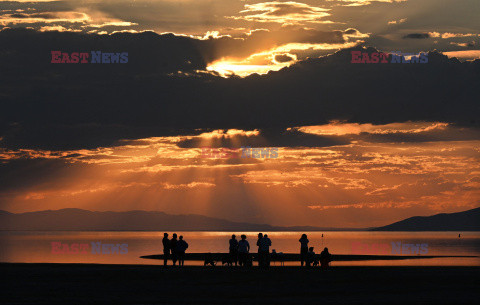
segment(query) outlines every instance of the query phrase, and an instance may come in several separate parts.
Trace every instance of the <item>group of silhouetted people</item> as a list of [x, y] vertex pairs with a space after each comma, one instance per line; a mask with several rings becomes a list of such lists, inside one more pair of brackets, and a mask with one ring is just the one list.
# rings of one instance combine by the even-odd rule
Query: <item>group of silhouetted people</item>
[[[301, 266], [312, 267], [320, 264], [324, 268], [328, 266], [332, 259], [332, 257], [327, 248], [324, 248], [319, 257], [317, 257], [314, 251], [314, 247], [308, 247], [309, 241], [306, 234], [303, 234], [299, 241], [301, 243], [300, 254]], [[241, 241], [236, 240], [236, 235], [233, 235], [229, 241], [229, 250], [230, 258], [229, 263], [233, 264], [237, 267], [237, 261], [239, 266], [251, 266], [250, 249], [250, 245], [246, 239], [246, 235], [241, 235]], [[259, 267], [266, 268], [270, 267], [270, 246], [273, 244], [267, 234], [259, 233], [256, 245], [258, 246], [258, 263]]]
[[[236, 235], [232, 235], [231, 239], [229, 241], [229, 245], [230, 263], [237, 265], [244, 266], [251, 266], [250, 245], [245, 234], [244, 233], [239, 241], [236, 239]], [[256, 244], [258, 247], [258, 260], [259, 266], [265, 268], [270, 266], [270, 252], [269, 250], [272, 243], [267, 234], [263, 235], [262, 233], [258, 233], [258, 239]]]
[[241, 239], [237, 242], [236, 235], [232, 235], [232, 237], [229, 241], [229, 245], [230, 263], [237, 265], [237, 261], [239, 266], [247, 266], [250, 264], [251, 260], [249, 252], [250, 252], [250, 245], [247, 239], [246, 235], [242, 234]]
[[[325, 247], [318, 259], [314, 251], [314, 247], [308, 247], [309, 241], [306, 234], [302, 234], [301, 239], [300, 237], [299, 241], [301, 245], [300, 250], [300, 254], [301, 266], [312, 267], [310, 266], [315, 266], [319, 264], [324, 268], [328, 267], [328, 266], [332, 259], [332, 257], [327, 248]], [[323, 233], [322, 236], [323, 238]]]
[[[236, 240], [236, 235], [232, 235], [229, 241], [229, 257], [221, 260], [229, 265], [242, 266], [247, 267], [252, 265], [252, 258], [250, 254], [250, 246], [246, 235], [242, 234], [240, 240]], [[326, 247], [318, 257], [314, 251], [314, 247], [308, 247], [309, 241], [306, 234], [303, 234], [299, 240], [300, 244], [300, 256], [301, 266], [311, 267], [319, 265], [325, 269], [332, 260], [332, 256]], [[168, 259], [172, 260], [175, 267], [178, 260], [179, 266], [184, 266], [185, 252], [189, 245], [184, 241], [182, 235], [177, 239], [177, 234], [174, 233], [172, 239], [168, 239], [168, 233], [164, 233], [164, 237], [162, 241], [164, 250], [164, 265], [167, 266]], [[256, 245], [258, 246], [258, 265], [262, 268], [268, 268], [270, 265], [270, 249], [272, 242], [267, 234], [259, 233]], [[205, 265], [209, 264], [216, 265], [211, 257], [205, 260]]]
[[164, 258], [164, 266], [167, 266], [168, 259], [171, 258], [172, 262], [175, 267], [178, 260], [178, 266], [184, 266], [185, 252], [188, 247], [188, 243], [183, 240], [183, 236], [180, 236], [177, 241], [177, 235], [175, 232], [172, 236], [172, 239], [168, 239], [168, 233], [164, 233], [164, 238], [162, 239]]

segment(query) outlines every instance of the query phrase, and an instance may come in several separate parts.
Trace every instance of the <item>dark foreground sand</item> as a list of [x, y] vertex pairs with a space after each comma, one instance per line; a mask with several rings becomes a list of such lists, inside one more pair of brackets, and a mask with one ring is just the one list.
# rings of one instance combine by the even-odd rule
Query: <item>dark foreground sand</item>
[[205, 304], [371, 304], [477, 304], [480, 299], [480, 267], [335, 267], [328, 270], [307, 270], [296, 267], [273, 267], [267, 271], [254, 268], [246, 270], [227, 267], [203, 267], [165, 268], [158, 266], [123, 265], [65, 264], [0, 264], [0, 304], [7, 304]]

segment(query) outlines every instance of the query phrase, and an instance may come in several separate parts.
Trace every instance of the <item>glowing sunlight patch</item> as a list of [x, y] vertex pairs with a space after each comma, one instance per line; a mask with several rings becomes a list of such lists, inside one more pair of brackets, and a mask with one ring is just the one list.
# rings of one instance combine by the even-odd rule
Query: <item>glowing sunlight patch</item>
[[[395, 123], [381, 125], [350, 123], [332, 122], [326, 125], [308, 126], [297, 127], [293, 128], [304, 133], [319, 135], [342, 135], [366, 133], [379, 134], [409, 133], [417, 133], [424, 132], [436, 129], [445, 129], [448, 125], [448, 123], [436, 122], [417, 122]], [[292, 131], [292, 128], [287, 129]]]
[[299, 60], [295, 52], [310, 50], [314, 51], [323, 50], [338, 50], [344, 48], [351, 48], [363, 41], [354, 41], [356, 42], [334, 43], [289, 43], [276, 47], [264, 52], [254, 54], [244, 59], [223, 58], [213, 62], [207, 66], [207, 71], [215, 72], [224, 77], [235, 75], [241, 77], [245, 77], [255, 73], [260, 74], [266, 74], [270, 71], [278, 71], [283, 68], [294, 64]]
[[255, 65], [246, 63], [247, 60], [241, 61], [234, 61], [226, 59], [222, 59], [214, 62], [207, 67], [207, 71], [214, 71], [225, 77], [236, 75], [241, 77], [245, 77], [255, 73], [260, 74], [266, 74], [270, 71], [278, 71], [283, 68], [292, 65], [293, 61], [282, 63], [277, 62], [273, 62], [270, 64], [259, 64]]

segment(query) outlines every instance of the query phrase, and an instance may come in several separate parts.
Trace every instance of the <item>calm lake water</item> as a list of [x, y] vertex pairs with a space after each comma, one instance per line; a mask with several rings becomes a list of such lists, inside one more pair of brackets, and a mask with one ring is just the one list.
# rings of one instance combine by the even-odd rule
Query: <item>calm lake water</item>
[[[162, 254], [162, 242], [163, 232], [58, 232], [2, 231], [0, 235], [0, 262], [49, 263], [91, 263], [114, 264], [159, 264], [164, 263], [157, 260], [148, 260], [139, 258], [141, 255]], [[397, 243], [410, 244], [428, 244], [428, 255], [467, 255], [480, 256], [480, 232], [324, 232], [322, 237], [322, 232], [306, 232], [310, 241], [309, 246], [315, 247], [315, 252], [319, 254], [324, 247], [328, 247], [331, 254], [353, 254], [352, 244], [360, 242], [364, 245]], [[183, 235], [189, 246], [187, 252], [228, 252], [228, 239], [233, 233], [240, 237], [240, 232], [175, 232], [179, 235]], [[480, 266], [480, 257], [473, 258], [447, 258], [383, 261], [339, 262], [332, 262], [333, 266], [357, 265], [408, 266], [420, 265], [469, 266]], [[272, 241], [272, 248], [278, 252], [291, 253], [298, 253], [300, 246], [299, 240], [301, 233], [297, 232], [273, 232], [268, 234]], [[91, 243], [98, 243], [107, 244], [128, 244], [128, 253], [122, 254], [93, 254]], [[52, 242], [59, 242], [63, 244], [88, 244], [88, 253], [52, 253]], [[256, 237], [258, 232], [243, 232], [252, 246], [251, 252], [257, 252]], [[198, 265], [202, 262], [185, 262], [186, 265]], [[296, 265], [300, 263], [290, 263]]]

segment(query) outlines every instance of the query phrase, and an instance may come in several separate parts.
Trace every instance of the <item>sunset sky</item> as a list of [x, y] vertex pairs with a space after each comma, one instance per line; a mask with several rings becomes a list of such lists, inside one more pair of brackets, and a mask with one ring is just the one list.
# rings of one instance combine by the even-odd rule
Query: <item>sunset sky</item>
[[[270, 70], [276, 70], [308, 57], [316, 57], [330, 53], [344, 47], [351, 47], [363, 42], [385, 51], [417, 52], [437, 49], [446, 52], [454, 52], [455, 56], [463, 58], [480, 58], [479, 44], [480, 40], [480, 3], [476, 0], [356, 0], [253, 1], [249, 0], [74, 0], [60, 1], [36, 0], [5, 1], [0, 0], [0, 28], [28, 27], [42, 31], [75, 31], [88, 33], [109, 34], [120, 31], [135, 33], [147, 31], [185, 35], [198, 39], [216, 39], [217, 43], [213, 52], [215, 59], [208, 63], [208, 70], [228, 74], [234, 72], [240, 76], [255, 72], [264, 73]], [[236, 39], [236, 45], [230, 39]]]
[[[412, 216], [461, 211], [480, 206], [480, 59], [480, 21], [480, 0], [325, 0], [273, 1], [222, 0], [0, 1], [0, 210], [23, 212], [72, 207], [98, 211], [156, 210], [172, 214], [198, 214], [243, 222], [330, 227], [370, 227], [384, 225]], [[420, 52], [437, 51], [463, 61], [453, 63], [438, 53], [431, 55], [431, 63], [419, 67], [355, 65], [345, 61], [341, 50], [366, 46], [385, 52]], [[98, 67], [50, 63], [50, 50], [130, 52], [128, 66], [102, 65]], [[278, 159], [248, 158], [225, 159], [201, 158], [202, 147], [239, 149], [243, 146], [278, 148]]]

